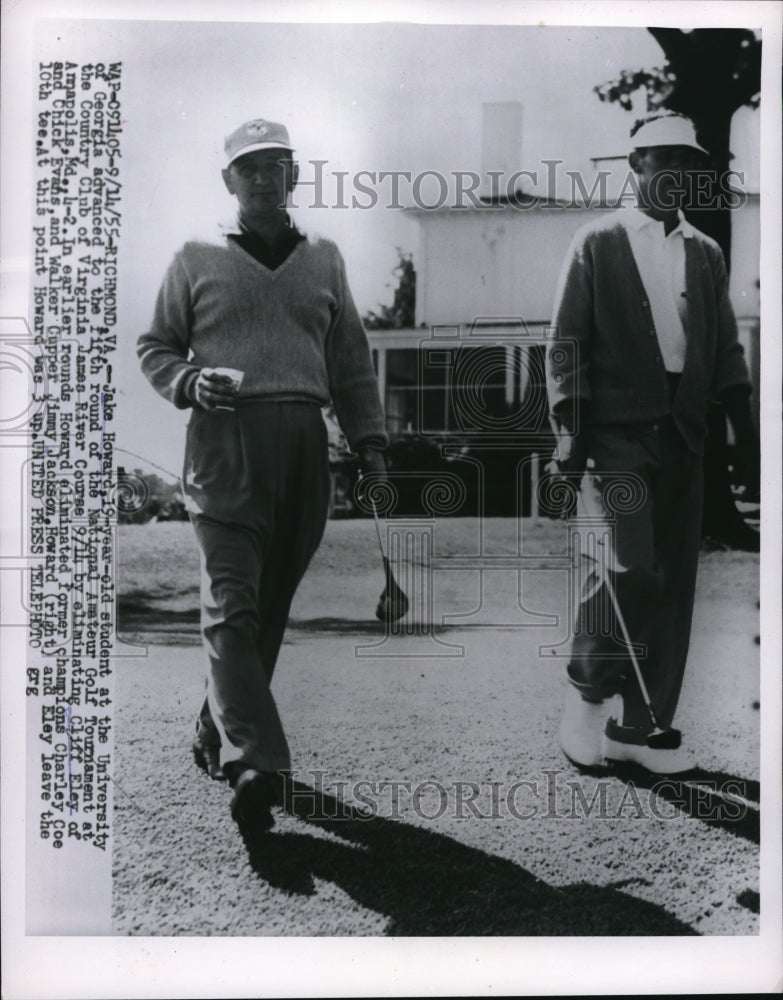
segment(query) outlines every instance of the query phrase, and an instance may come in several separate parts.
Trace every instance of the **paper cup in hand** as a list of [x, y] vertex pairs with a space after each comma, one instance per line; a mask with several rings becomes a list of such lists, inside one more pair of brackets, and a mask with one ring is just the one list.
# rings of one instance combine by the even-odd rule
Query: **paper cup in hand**
[[[218, 367], [210, 370], [215, 374], [229, 378], [231, 382], [235, 394], [239, 392], [244, 376], [244, 372], [240, 370], [227, 367]], [[233, 410], [233, 407], [225, 406], [219, 406], [215, 409]]]
[[219, 375], [227, 377], [230, 379], [235, 392], [239, 392], [244, 376], [244, 372], [243, 371], [227, 367], [218, 367], [211, 370], [213, 373]]

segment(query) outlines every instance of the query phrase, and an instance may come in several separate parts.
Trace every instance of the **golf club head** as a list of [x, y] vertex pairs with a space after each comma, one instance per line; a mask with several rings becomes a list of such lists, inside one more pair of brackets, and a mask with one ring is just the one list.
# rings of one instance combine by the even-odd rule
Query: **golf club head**
[[399, 620], [407, 613], [409, 606], [408, 598], [396, 582], [387, 558], [383, 558], [387, 582], [378, 602], [375, 613], [377, 619], [382, 622], [394, 622]]
[[682, 736], [679, 730], [672, 728], [664, 728], [656, 727], [647, 735], [646, 742], [647, 746], [652, 749], [677, 749], [681, 746]]

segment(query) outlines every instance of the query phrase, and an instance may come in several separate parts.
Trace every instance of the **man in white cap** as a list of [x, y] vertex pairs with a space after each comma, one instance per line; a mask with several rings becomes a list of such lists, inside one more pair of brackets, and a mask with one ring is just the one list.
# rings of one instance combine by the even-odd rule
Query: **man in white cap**
[[228, 778], [233, 789], [232, 814], [241, 828], [264, 830], [273, 824], [270, 806], [281, 799], [283, 776], [291, 765], [289, 749], [270, 687], [293, 595], [324, 532], [330, 496], [327, 437], [321, 408], [332, 399], [343, 431], [364, 472], [384, 473], [385, 422], [366, 335], [351, 295], [342, 258], [333, 242], [299, 233], [286, 208], [298, 176], [286, 127], [260, 118], [244, 124], [226, 139], [225, 187], [238, 201], [238, 227], [222, 244], [187, 242], [171, 263], [158, 297], [151, 328], [137, 343], [142, 369], [156, 390], [178, 408], [192, 407], [187, 436], [183, 483], [202, 558], [202, 631], [209, 663], [206, 698], [197, 719], [194, 752], [198, 764], [214, 779]]
[[[726, 267], [718, 245], [686, 221], [679, 207], [701, 149], [691, 120], [672, 112], [651, 116], [634, 126], [629, 161], [636, 178], [637, 206], [622, 208], [577, 231], [562, 269], [554, 310], [553, 335], [547, 351], [547, 386], [558, 446], [548, 474], [581, 489], [577, 510], [589, 531], [600, 535], [605, 523], [610, 530], [598, 571], [586, 581], [574, 626], [560, 743], [567, 757], [584, 769], [600, 765], [605, 759], [635, 763], [652, 773], [679, 774], [696, 766], [695, 756], [672, 727], [688, 653], [699, 545], [702, 502], [702, 454], [710, 399], [722, 400], [734, 428], [738, 453], [745, 456], [748, 487], [758, 490], [758, 445], [749, 406], [750, 382], [729, 297]], [[650, 706], [643, 698], [606, 580], [615, 594], [646, 685]], [[661, 742], [650, 735], [667, 733]]]

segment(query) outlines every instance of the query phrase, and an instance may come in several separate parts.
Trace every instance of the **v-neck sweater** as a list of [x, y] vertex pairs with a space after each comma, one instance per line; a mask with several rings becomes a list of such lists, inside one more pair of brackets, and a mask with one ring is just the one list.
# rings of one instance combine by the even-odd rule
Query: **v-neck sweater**
[[259, 234], [249, 229], [240, 218], [238, 222], [238, 232], [226, 234], [228, 239], [235, 242], [255, 259], [269, 270], [276, 270], [291, 254], [299, 242], [305, 238], [291, 221], [290, 217], [286, 216], [287, 225], [283, 228], [277, 240], [274, 244], [267, 243]]
[[309, 400], [325, 406], [332, 399], [342, 429], [351, 447], [370, 437], [387, 441], [382, 407], [366, 335], [350, 291], [341, 254], [332, 240], [306, 235], [274, 271], [266, 267], [232, 239], [222, 244], [188, 242], [175, 254], [158, 295], [150, 330], [139, 338], [138, 351], [142, 369], [156, 390], [180, 409], [193, 404], [185, 388], [201, 367], [232, 367], [245, 372], [237, 403], [260, 400], [283, 401]]
[[559, 279], [547, 353], [547, 386], [553, 415], [575, 413], [580, 427], [654, 421], [670, 413], [691, 451], [702, 452], [709, 402], [733, 386], [750, 386], [749, 377], [728, 292], [728, 278], [721, 250], [715, 241], [695, 229], [685, 244], [685, 275], [687, 300], [686, 349], [681, 379], [673, 401], [648, 297], [620, 214], [621, 210], [579, 229], [572, 242]]

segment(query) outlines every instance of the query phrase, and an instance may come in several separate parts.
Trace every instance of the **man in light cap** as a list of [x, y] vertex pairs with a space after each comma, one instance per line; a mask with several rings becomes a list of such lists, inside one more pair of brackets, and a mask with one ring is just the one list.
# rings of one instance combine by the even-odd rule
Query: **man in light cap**
[[238, 201], [238, 226], [221, 244], [187, 242], [171, 263], [158, 297], [151, 328], [137, 342], [142, 369], [155, 389], [178, 408], [192, 407], [187, 436], [183, 483], [202, 558], [202, 632], [208, 658], [207, 695], [197, 719], [193, 750], [198, 764], [214, 779], [228, 778], [233, 789], [232, 814], [242, 829], [264, 830], [273, 824], [270, 806], [281, 800], [283, 775], [291, 766], [289, 749], [270, 687], [293, 595], [324, 532], [330, 496], [327, 437], [321, 410], [330, 400], [363, 472], [384, 473], [385, 422], [366, 336], [348, 286], [342, 257], [333, 242], [299, 233], [286, 209], [298, 176], [288, 132], [282, 124], [259, 119], [245, 123], [226, 139], [225, 187]]
[[[584, 769], [600, 765], [604, 759], [634, 763], [653, 773], [675, 774], [695, 767], [695, 756], [672, 727], [688, 653], [700, 536], [702, 500], [702, 454], [710, 399], [722, 400], [734, 428], [738, 454], [746, 456], [746, 484], [757, 491], [758, 447], [749, 405], [750, 382], [729, 297], [726, 267], [718, 245], [686, 221], [679, 207], [689, 176], [702, 152], [691, 120], [666, 112], [635, 124], [629, 161], [636, 178], [637, 206], [624, 207], [577, 231], [561, 272], [554, 310], [553, 335], [547, 351], [547, 386], [558, 449], [548, 471], [554, 483], [567, 482], [581, 490], [577, 509], [588, 532], [600, 536], [606, 524], [609, 534], [594, 561], [602, 564], [585, 582], [574, 628], [560, 743], [567, 757]], [[646, 703], [622, 634], [623, 623], [634, 646], [651, 704]], [[621, 616], [614, 614], [611, 587], [618, 602]], [[666, 732], [663, 742], [650, 737]]]

